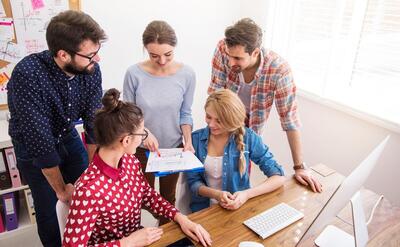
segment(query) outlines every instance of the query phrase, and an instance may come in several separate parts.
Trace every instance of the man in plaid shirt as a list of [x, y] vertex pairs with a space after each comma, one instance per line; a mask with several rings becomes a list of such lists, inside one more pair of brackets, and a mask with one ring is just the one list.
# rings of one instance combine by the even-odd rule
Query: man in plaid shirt
[[296, 179], [302, 184], [310, 186], [314, 192], [322, 192], [321, 184], [313, 177], [303, 162], [299, 128], [300, 124], [297, 111], [296, 92], [296, 88], [290, 68], [287, 62], [277, 54], [261, 47], [262, 39], [262, 30], [250, 18], [246, 18], [239, 21], [225, 30], [225, 38], [218, 43], [212, 62], [212, 75], [211, 82], [208, 89], [209, 94], [221, 88], [227, 88], [238, 94], [245, 106], [248, 116], [246, 125], [259, 134], [261, 134], [264, 124], [268, 117], [274, 101], [280, 118], [282, 128], [286, 132], [290, 147], [294, 164], [295, 174]]

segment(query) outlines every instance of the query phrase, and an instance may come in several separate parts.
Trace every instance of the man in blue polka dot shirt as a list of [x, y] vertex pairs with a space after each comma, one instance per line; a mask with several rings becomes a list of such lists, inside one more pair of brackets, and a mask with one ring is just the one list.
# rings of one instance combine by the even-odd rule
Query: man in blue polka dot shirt
[[[61, 241], [55, 207], [57, 200], [69, 203], [74, 188], [73, 184], [86, 168], [95, 150], [95, 142], [92, 123], [96, 109], [101, 108], [102, 84], [101, 72], [98, 63], [100, 59], [98, 53], [102, 42], [106, 40], [106, 35], [99, 25], [88, 15], [77, 11], [65, 11], [52, 18], [46, 30], [46, 37], [49, 50], [27, 56], [16, 65], [8, 85], [8, 103], [11, 115], [9, 131], [15, 150], [18, 168], [27, 182], [32, 192], [36, 214], [38, 233], [44, 246], [61, 246]], [[82, 119], [84, 124], [86, 141], [88, 145], [86, 150], [73, 124], [77, 119]]]

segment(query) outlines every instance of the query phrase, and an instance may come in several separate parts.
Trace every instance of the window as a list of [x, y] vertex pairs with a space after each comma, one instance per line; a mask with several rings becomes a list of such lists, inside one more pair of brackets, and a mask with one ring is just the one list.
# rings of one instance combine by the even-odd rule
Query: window
[[303, 90], [348, 106], [354, 109], [371, 114], [400, 126], [400, 63], [400, 0], [298, 0], [278, 1], [271, 1], [268, 11], [268, 19], [266, 25], [266, 46], [278, 52], [288, 60], [292, 68], [298, 87]]

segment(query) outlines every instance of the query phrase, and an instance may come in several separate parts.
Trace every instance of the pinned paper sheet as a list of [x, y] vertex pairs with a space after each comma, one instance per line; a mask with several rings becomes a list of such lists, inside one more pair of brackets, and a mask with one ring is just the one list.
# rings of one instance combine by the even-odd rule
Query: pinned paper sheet
[[68, 1], [66, 0], [13, 0], [11, 3], [11, 7], [14, 19], [14, 24], [18, 43], [24, 46], [26, 54], [36, 53], [47, 49], [47, 45], [45, 36], [47, 24], [52, 17], [69, 8]]
[[0, 18], [0, 40], [3, 41], [10, 41], [14, 38], [14, 34], [13, 19], [11, 18]]
[[15, 64], [23, 58], [25, 53], [25, 48], [23, 45], [17, 44], [13, 42], [7, 42], [5, 43], [1, 42], [0, 45], [0, 59], [5, 61], [11, 63]]
[[6, 15], [4, 7], [2, 1], [0, 1], [0, 17], [6, 17]]
[[3, 104], [7, 104], [7, 84], [11, 76], [12, 71], [14, 67], [14, 65], [12, 64], [7, 65], [7, 66], [0, 69], [0, 105]]

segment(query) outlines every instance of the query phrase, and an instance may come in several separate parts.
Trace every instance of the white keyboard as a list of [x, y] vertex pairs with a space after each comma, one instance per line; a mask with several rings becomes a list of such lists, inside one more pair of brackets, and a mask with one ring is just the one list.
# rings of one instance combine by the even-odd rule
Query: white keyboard
[[304, 217], [303, 213], [288, 205], [284, 203], [281, 203], [243, 222], [245, 225], [255, 232], [262, 238], [264, 239], [286, 227], [300, 219]]

